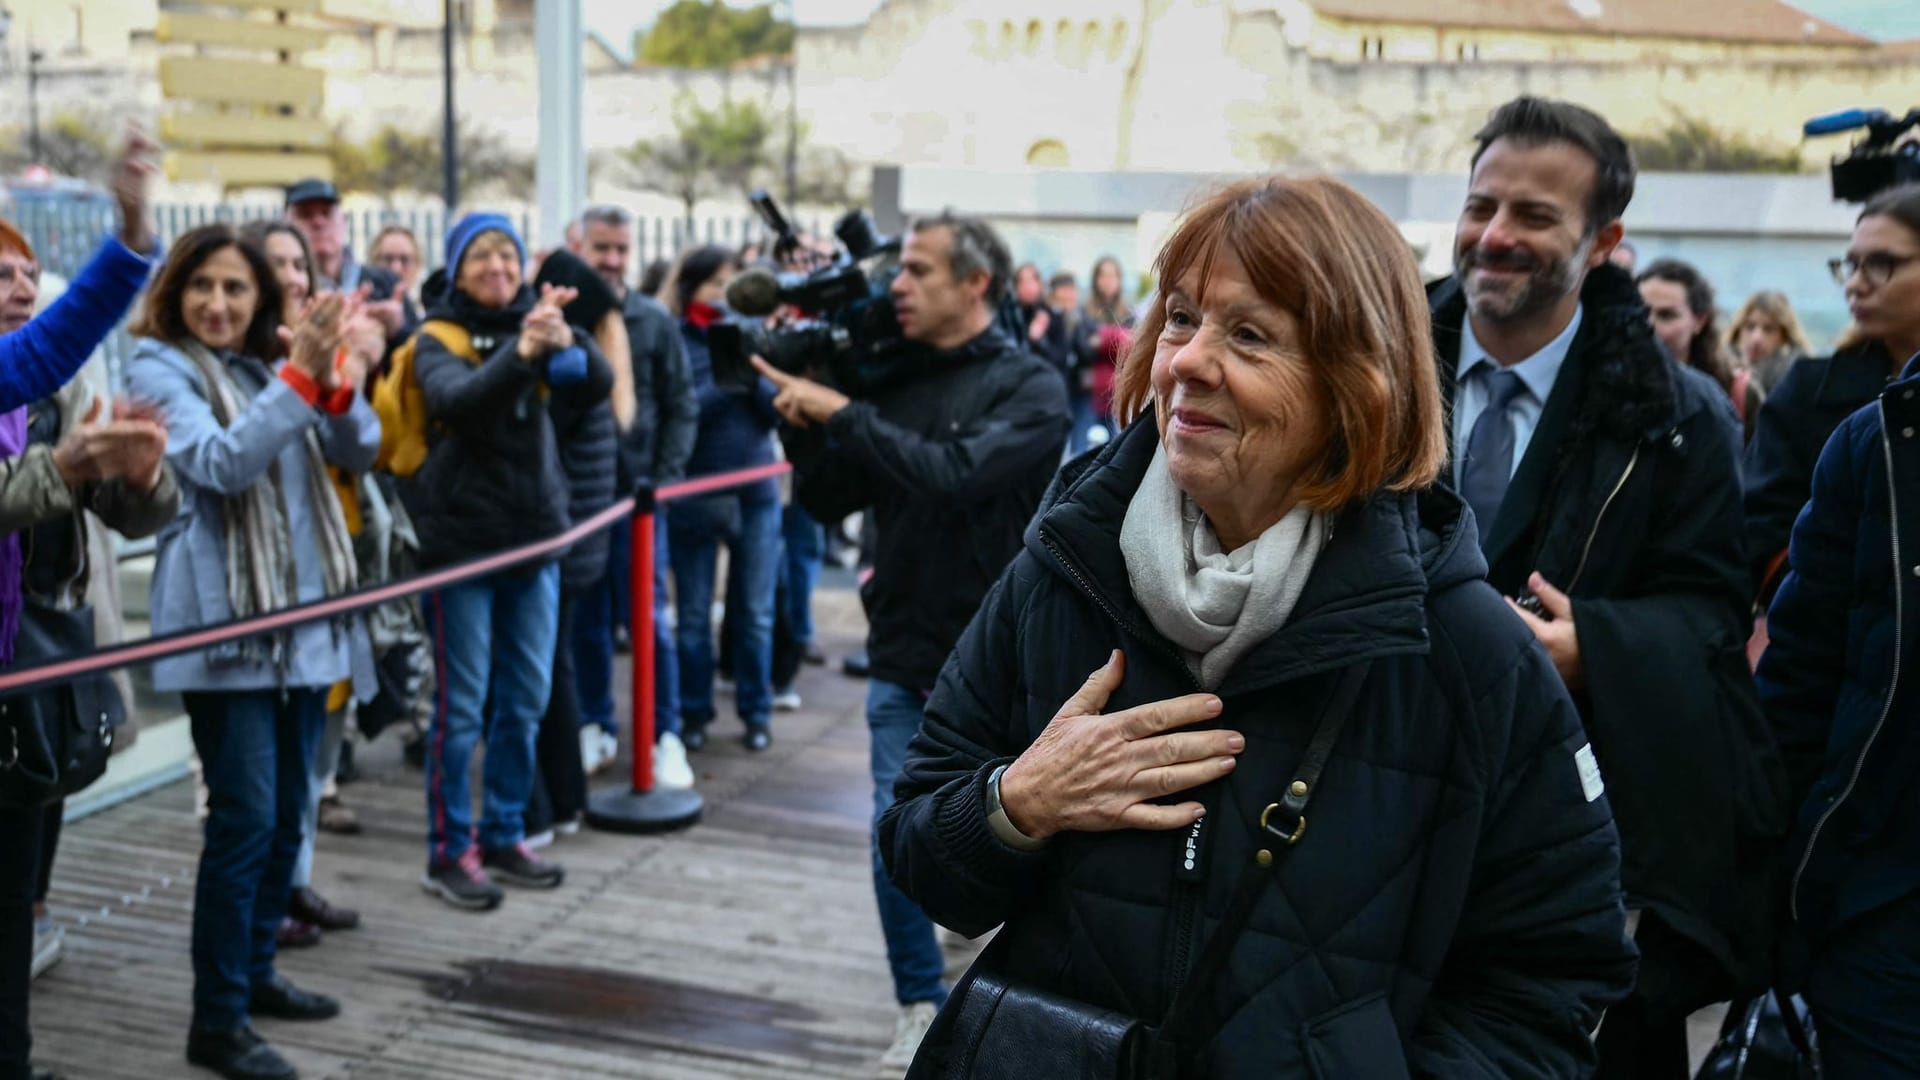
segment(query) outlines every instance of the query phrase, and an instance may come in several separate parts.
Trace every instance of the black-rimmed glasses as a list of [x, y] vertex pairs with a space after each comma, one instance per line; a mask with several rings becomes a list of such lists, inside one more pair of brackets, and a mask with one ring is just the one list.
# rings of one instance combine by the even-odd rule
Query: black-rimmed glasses
[[1886, 252], [1874, 252], [1858, 258], [1848, 257], [1829, 259], [1828, 266], [1837, 283], [1844, 285], [1858, 272], [1867, 283], [1874, 286], [1885, 285], [1903, 266], [1920, 260], [1920, 256], [1912, 255], [1901, 256]]

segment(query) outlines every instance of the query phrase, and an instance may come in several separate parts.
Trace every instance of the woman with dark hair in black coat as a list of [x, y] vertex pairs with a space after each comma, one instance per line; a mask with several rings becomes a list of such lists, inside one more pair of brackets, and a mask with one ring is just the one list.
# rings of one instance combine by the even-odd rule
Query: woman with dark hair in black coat
[[1920, 348], [1920, 262], [1900, 257], [1920, 234], [1920, 185], [1910, 184], [1883, 192], [1862, 209], [1846, 258], [1832, 261], [1835, 277], [1845, 289], [1854, 324], [1832, 356], [1796, 361], [1765, 401], [1743, 463], [1748, 546], [1762, 601], [1770, 597], [1784, 569], [1790, 531], [1810, 496], [1815, 464], [1824, 446], [1841, 421], [1874, 399]]
[[1920, 356], [1920, 186], [1908, 186], [1869, 203], [1841, 267], [1859, 333], [1908, 361], [1901, 380], [1880, 386], [1870, 402], [1842, 422], [1817, 457], [1808, 503], [1793, 526], [1789, 565], [1769, 613], [1771, 642], [1756, 671], [1760, 692], [1787, 763], [1800, 811], [1790, 850], [1789, 913], [1804, 969], [1788, 973], [1801, 984], [1816, 1017], [1826, 1075], [1831, 1080], [1920, 1078], [1920, 784], [1920, 682], [1914, 678], [1914, 642], [1920, 642]]

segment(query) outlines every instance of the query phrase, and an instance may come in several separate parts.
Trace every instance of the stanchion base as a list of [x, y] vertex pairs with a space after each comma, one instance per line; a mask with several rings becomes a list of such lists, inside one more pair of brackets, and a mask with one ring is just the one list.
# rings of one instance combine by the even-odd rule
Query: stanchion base
[[596, 829], [621, 833], [642, 834], [665, 832], [685, 828], [699, 821], [705, 803], [698, 793], [689, 789], [656, 789], [646, 792], [637, 792], [628, 787], [602, 789], [589, 794], [586, 822]]

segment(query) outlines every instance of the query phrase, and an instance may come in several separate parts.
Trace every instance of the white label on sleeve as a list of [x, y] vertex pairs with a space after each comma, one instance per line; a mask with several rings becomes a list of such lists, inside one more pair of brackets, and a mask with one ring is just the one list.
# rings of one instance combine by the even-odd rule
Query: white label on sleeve
[[1573, 754], [1586, 801], [1592, 802], [1604, 793], [1604, 785], [1598, 763], [1590, 744], [1585, 744]]

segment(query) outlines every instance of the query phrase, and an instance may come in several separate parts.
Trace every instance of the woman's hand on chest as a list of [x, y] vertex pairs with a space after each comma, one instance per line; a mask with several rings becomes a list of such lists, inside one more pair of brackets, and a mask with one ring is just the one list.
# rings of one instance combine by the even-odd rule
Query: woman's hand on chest
[[1216, 695], [1200, 693], [1154, 702], [1110, 714], [1100, 712], [1124, 679], [1125, 656], [1117, 650], [1060, 709], [1042, 732], [1001, 777], [1000, 800], [1010, 822], [1024, 835], [1040, 840], [1065, 831], [1096, 832], [1126, 829], [1169, 830], [1188, 827], [1205, 812], [1197, 800], [1168, 805], [1153, 801], [1207, 784], [1231, 772], [1246, 740], [1237, 732], [1221, 730], [1185, 731], [1178, 730], [1219, 717], [1223, 705]]

